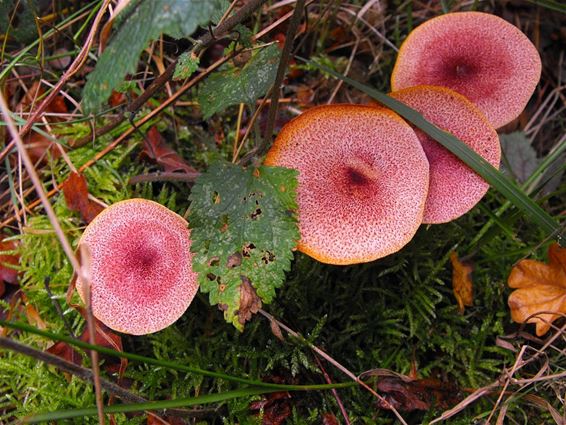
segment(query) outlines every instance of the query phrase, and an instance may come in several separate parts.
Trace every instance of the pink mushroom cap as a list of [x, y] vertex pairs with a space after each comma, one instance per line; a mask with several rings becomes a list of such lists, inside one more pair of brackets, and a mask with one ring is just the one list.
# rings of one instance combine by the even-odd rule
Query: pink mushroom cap
[[419, 85], [431, 85], [448, 87], [465, 96], [478, 106], [495, 128], [505, 125], [520, 115], [534, 91], [541, 75], [541, 61], [537, 50], [531, 42], [517, 27], [494, 15], [478, 12], [459, 12], [442, 15], [425, 22], [412, 31], [402, 45], [392, 74], [391, 85], [393, 91]]
[[[109, 327], [120, 332], [136, 335], [148, 334], [161, 330], [175, 322], [188, 308], [198, 289], [197, 274], [192, 271], [190, 245], [190, 232], [186, 220], [158, 203], [143, 199], [130, 199], [113, 204], [101, 212], [86, 228], [79, 243], [87, 246], [90, 253], [91, 302], [94, 316]], [[81, 279], [77, 279], [77, 290], [82, 300], [86, 301], [86, 286]]]
[[299, 171], [297, 200], [301, 238], [297, 249], [322, 262], [341, 265], [372, 261], [398, 251], [412, 238], [421, 223], [429, 180], [428, 163], [419, 141], [411, 127], [393, 112], [383, 108], [357, 105], [328, 105], [311, 108], [284, 126], [266, 157], [265, 164], [292, 168]]
[[[425, 86], [417, 86], [391, 93], [391, 96], [419, 112], [429, 121], [446, 131], [456, 136], [495, 167], [499, 167], [501, 153], [499, 140], [496, 131], [479, 109], [463, 96], [445, 87]], [[430, 181], [428, 195], [425, 206], [423, 222], [428, 224], [449, 222], [459, 217], [474, 207], [487, 192], [489, 185], [463, 162], [441, 145], [421, 131], [416, 129], [416, 133], [423, 147], [430, 165]]]

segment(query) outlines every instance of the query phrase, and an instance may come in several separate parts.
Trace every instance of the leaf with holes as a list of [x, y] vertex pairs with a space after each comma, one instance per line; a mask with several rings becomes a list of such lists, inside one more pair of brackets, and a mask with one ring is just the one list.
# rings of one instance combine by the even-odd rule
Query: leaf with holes
[[220, 0], [139, 0], [131, 3], [120, 15], [127, 15], [115, 22], [116, 31], [108, 46], [100, 57], [94, 71], [88, 76], [88, 80], [83, 92], [83, 108], [86, 114], [96, 112], [100, 106], [122, 82], [126, 74], [135, 72], [140, 54], [150, 41], [156, 39], [163, 33], [177, 39], [191, 35], [199, 25], [206, 25], [210, 20], [212, 15], [221, 5]]
[[270, 89], [274, 81], [279, 61], [280, 51], [276, 45], [271, 45], [254, 53], [250, 60], [241, 68], [234, 66], [229, 66], [223, 70], [210, 75], [203, 84], [198, 93], [198, 99], [205, 119], [229, 106], [242, 103], [253, 104]]
[[225, 319], [241, 330], [246, 320], [261, 307], [261, 303], [268, 303], [275, 297], [275, 291], [284, 281], [284, 272], [289, 269], [293, 250], [299, 238], [296, 211], [297, 172], [291, 169], [264, 166], [253, 169], [245, 169], [232, 163], [217, 162], [198, 178], [191, 192], [191, 209], [189, 219], [191, 230], [193, 258], [193, 269], [198, 272], [201, 291], [208, 293], [211, 304], [217, 304], [224, 313]]

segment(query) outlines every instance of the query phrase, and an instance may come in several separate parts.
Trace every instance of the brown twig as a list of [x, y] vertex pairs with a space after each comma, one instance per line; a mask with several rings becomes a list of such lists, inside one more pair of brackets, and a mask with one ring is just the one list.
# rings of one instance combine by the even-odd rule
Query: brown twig
[[280, 95], [280, 88], [286, 73], [287, 68], [291, 55], [294, 40], [300, 24], [305, 4], [305, 0], [297, 0], [294, 11], [288, 26], [284, 45], [281, 54], [281, 56], [272, 90], [270, 106], [268, 112], [266, 128], [262, 142], [257, 149], [256, 155], [261, 156], [266, 152], [271, 143], [272, 136], [278, 109], [278, 102]]
[[[336, 389], [332, 389], [331, 391], [336, 401], [344, 419], [346, 425], [351, 425], [348, 414], [342, 402]], [[317, 355], [315, 354], [314, 358], [324, 377], [326, 382], [331, 385], [332, 381], [330, 377], [326, 371]]]
[[197, 172], [190, 173], [188, 172], [155, 172], [131, 177], [128, 184], [133, 185], [142, 182], [172, 181], [177, 181], [191, 183], [195, 181], [201, 173]]

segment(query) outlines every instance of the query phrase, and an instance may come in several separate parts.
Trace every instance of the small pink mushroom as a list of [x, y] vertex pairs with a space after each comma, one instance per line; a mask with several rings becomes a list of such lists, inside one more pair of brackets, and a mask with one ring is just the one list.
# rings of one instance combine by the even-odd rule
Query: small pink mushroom
[[[496, 131], [478, 108], [463, 96], [447, 88], [431, 86], [417, 86], [390, 93], [391, 96], [419, 112], [429, 121], [460, 139], [495, 167], [499, 167], [501, 153], [499, 141]], [[445, 148], [418, 129], [416, 133], [427, 156], [430, 166], [430, 182], [428, 196], [426, 201], [423, 222], [431, 224], [448, 222], [461, 216], [475, 206], [488, 190], [489, 186], [485, 181], [464, 163]]]
[[[143, 199], [131, 199], [114, 204], [102, 211], [87, 227], [78, 244], [87, 245], [91, 256], [91, 268], [90, 272], [92, 309], [94, 316], [109, 327], [120, 332], [138, 335], [156, 332], [172, 324], [183, 314], [190, 304], [198, 289], [197, 274], [192, 271], [190, 247], [190, 233], [187, 222], [181, 217], [158, 203]], [[77, 289], [82, 301], [86, 299], [86, 284], [77, 278]]]
[[412, 31], [402, 45], [392, 74], [391, 85], [393, 91], [419, 85], [431, 85], [448, 87], [465, 96], [478, 106], [495, 128], [505, 125], [520, 115], [534, 91], [541, 74], [541, 61], [537, 49], [519, 29], [506, 21], [494, 15], [477, 12], [458, 12], [439, 16], [424, 23]]

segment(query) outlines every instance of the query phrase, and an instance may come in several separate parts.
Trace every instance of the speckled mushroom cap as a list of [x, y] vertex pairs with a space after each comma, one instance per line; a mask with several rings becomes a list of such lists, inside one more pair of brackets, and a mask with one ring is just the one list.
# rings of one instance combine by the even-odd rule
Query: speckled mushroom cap
[[267, 155], [265, 164], [293, 168], [299, 170], [298, 185], [299, 226], [301, 235], [298, 249], [322, 262], [333, 264], [351, 264], [375, 260], [399, 250], [412, 238], [421, 222], [428, 185], [428, 162], [414, 131], [398, 115], [384, 108], [356, 105], [330, 105], [313, 107], [284, 126]]
[[505, 125], [520, 115], [534, 91], [541, 74], [541, 61], [537, 49], [519, 29], [501, 18], [494, 15], [478, 12], [459, 12], [442, 15], [425, 22], [412, 31], [402, 45], [392, 74], [391, 83], [393, 91], [418, 85], [432, 85], [448, 87], [464, 95], [479, 107], [496, 129]]
[[[479, 109], [463, 96], [447, 88], [431, 86], [417, 86], [394, 92], [389, 95], [421, 113], [429, 121], [456, 136], [495, 167], [499, 167], [501, 153], [499, 141], [496, 131]], [[416, 133], [422, 144], [430, 165], [430, 182], [423, 220], [424, 223], [443, 223], [456, 219], [474, 207], [488, 190], [489, 186], [482, 178], [454, 155], [417, 128]]]
[[[187, 309], [198, 289], [197, 274], [192, 271], [190, 247], [190, 233], [187, 222], [181, 217], [158, 203], [143, 199], [130, 199], [113, 204], [100, 213], [86, 228], [79, 243], [88, 246], [91, 256], [91, 269], [92, 307], [94, 316], [110, 328], [127, 334], [140, 335], [156, 332], [175, 322]], [[86, 300], [85, 285], [77, 278], [77, 289], [82, 300]]]

